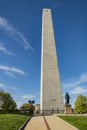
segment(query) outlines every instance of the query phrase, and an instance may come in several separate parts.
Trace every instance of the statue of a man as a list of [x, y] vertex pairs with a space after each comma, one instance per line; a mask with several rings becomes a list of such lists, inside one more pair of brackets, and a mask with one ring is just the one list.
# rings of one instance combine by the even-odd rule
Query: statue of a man
[[67, 91], [65, 95], [65, 100], [66, 100], [65, 104], [69, 104], [69, 99], [70, 97]]

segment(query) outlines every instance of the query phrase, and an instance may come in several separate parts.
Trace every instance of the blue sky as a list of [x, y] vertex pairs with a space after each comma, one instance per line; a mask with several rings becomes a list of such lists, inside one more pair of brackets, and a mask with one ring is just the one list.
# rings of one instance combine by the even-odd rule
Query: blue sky
[[35, 100], [39, 104], [40, 90], [40, 75], [41, 53], [41, 36], [42, 16], [42, 12], [43, 8], [51, 8], [53, 21], [57, 52], [58, 56], [58, 60], [61, 82], [63, 97], [67, 91], [69, 93], [71, 98], [70, 101], [72, 105], [79, 94], [87, 95], [87, 1], [85, 0], [20, 0], [22, 1], [14, 0], [0, 0], [0, 89], [3, 89], [5, 91], [10, 92], [12, 96], [15, 100], [19, 107], [23, 103], [29, 100]]

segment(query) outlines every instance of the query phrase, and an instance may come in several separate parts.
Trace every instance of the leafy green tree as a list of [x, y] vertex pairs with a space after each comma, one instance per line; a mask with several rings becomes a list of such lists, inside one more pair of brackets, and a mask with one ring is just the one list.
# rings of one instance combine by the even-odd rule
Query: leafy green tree
[[30, 116], [31, 115], [34, 113], [35, 107], [30, 103], [24, 103], [20, 108], [20, 110], [24, 112], [28, 112]]
[[21, 107], [20, 106], [20, 110], [25, 111], [29, 111], [30, 105], [29, 103], [23, 103]]
[[82, 95], [79, 95], [76, 100], [74, 104], [75, 112], [78, 113], [86, 113], [87, 111], [87, 97]]
[[6, 92], [0, 90], [0, 100], [2, 101], [2, 105], [1, 108], [6, 111], [11, 111], [9, 110], [14, 111], [17, 107], [16, 102], [14, 100], [11, 96], [10, 93]]
[[32, 105], [35, 104], [35, 100], [30, 100], [28, 101], [30, 105], [29, 113], [30, 115], [34, 114], [35, 106]]
[[34, 114], [35, 106], [33, 106], [32, 103], [29, 109], [29, 113], [30, 115]]

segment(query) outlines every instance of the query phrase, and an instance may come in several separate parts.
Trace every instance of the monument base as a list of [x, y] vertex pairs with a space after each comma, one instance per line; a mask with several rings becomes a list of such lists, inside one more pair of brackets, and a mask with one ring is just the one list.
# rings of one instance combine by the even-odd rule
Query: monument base
[[72, 114], [73, 112], [70, 104], [65, 104], [64, 109], [64, 114]]

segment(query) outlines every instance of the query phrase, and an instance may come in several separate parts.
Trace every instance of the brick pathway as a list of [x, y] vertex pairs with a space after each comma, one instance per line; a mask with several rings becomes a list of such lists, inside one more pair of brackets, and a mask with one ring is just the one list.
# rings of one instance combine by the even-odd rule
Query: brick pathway
[[44, 118], [41, 116], [34, 116], [36, 117], [32, 117], [31, 119], [24, 130], [78, 130], [76, 129], [73, 127], [72, 127], [59, 118], [55, 116], [45, 116], [45, 118]]

